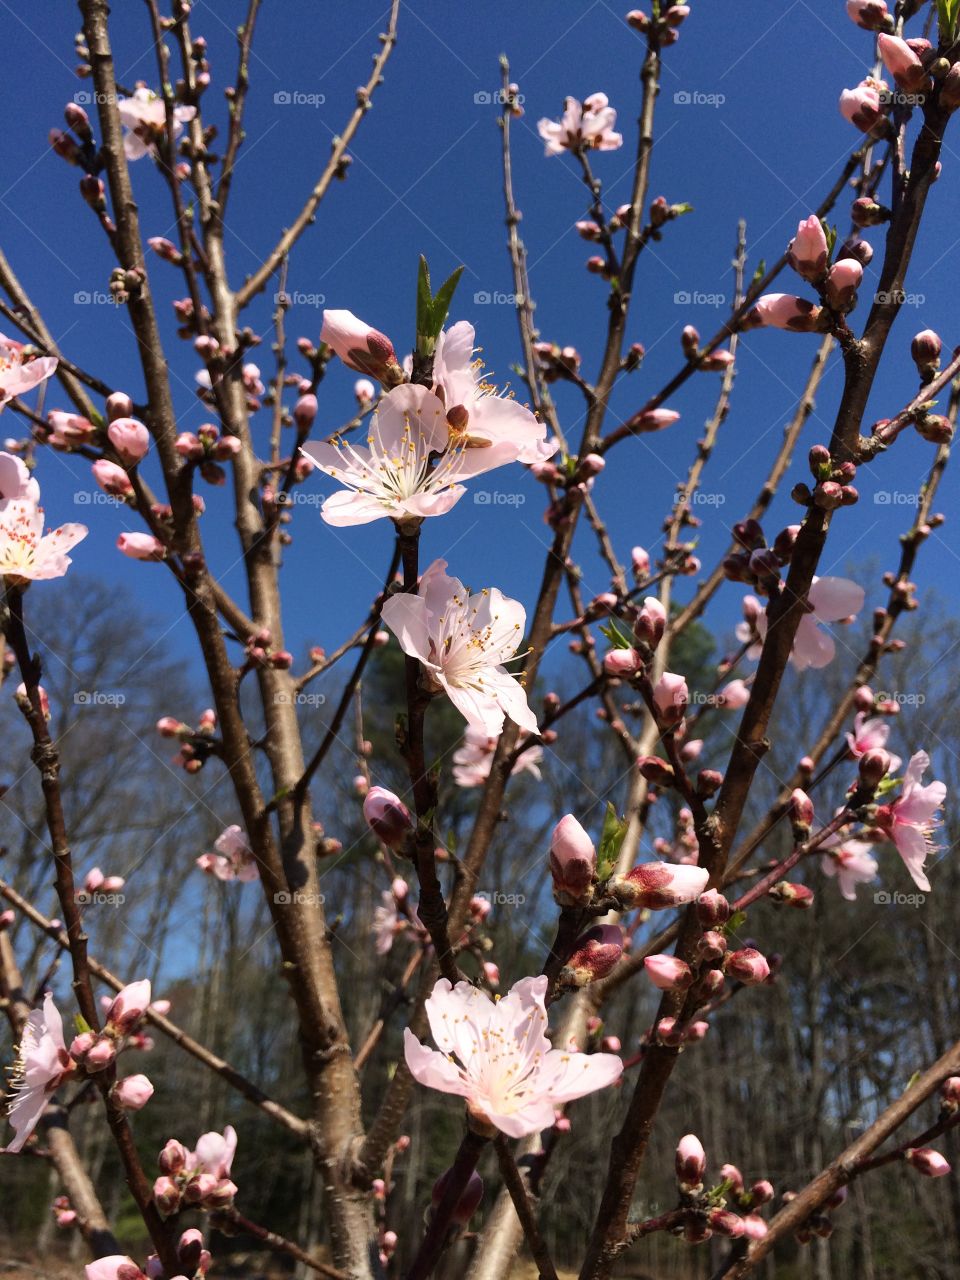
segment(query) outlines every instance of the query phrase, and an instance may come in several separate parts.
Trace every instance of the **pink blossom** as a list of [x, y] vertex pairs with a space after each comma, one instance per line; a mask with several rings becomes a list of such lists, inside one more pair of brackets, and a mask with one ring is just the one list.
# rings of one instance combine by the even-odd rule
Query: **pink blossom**
[[469, 1109], [508, 1136], [518, 1138], [553, 1126], [556, 1107], [616, 1082], [623, 1070], [620, 1058], [607, 1053], [588, 1055], [553, 1048], [545, 1033], [547, 1025], [545, 1005], [548, 977], [524, 978], [496, 1003], [484, 992], [463, 981], [453, 987], [445, 978], [438, 981], [425, 1005], [437, 1052], [422, 1044], [408, 1028], [405, 1032], [405, 1057], [408, 1068], [420, 1084], [465, 1098]]
[[940, 824], [937, 814], [945, 800], [947, 788], [942, 781], [934, 781], [921, 786], [921, 777], [931, 763], [927, 752], [921, 751], [913, 755], [908, 764], [899, 798], [891, 804], [882, 806], [877, 812], [876, 823], [894, 843], [916, 885], [924, 892], [929, 892], [931, 887], [923, 868], [928, 854], [937, 852], [939, 847], [933, 843], [932, 832]]
[[603, 664], [604, 672], [609, 676], [627, 678], [637, 673], [643, 665], [638, 651], [628, 648], [618, 648], [610, 651], [604, 655]]
[[47, 534], [43, 533], [44, 511], [32, 501], [9, 500], [0, 505], [0, 575], [9, 579], [32, 580], [46, 580], [63, 576], [72, 561], [66, 553], [86, 536], [88, 531], [84, 525], [70, 522]]
[[[821, 628], [820, 624], [843, 621], [856, 615], [863, 607], [865, 596], [864, 589], [851, 580], [837, 577], [815, 578], [806, 597], [812, 610], [801, 618], [795, 637], [790, 659], [793, 666], [800, 671], [810, 668], [819, 669], [829, 664], [835, 656], [836, 646], [832, 636]], [[766, 610], [761, 610], [755, 622], [756, 629], [761, 638], [766, 635], [767, 623]]]
[[31, 1012], [24, 1025], [11, 1080], [12, 1101], [7, 1115], [16, 1134], [14, 1140], [3, 1150], [13, 1153], [20, 1151], [36, 1126], [49, 1099], [63, 1081], [71, 1075], [75, 1067], [65, 1045], [62, 1020], [51, 995], [47, 992], [42, 1008]]
[[912, 91], [921, 88], [927, 78], [920, 59], [907, 42], [901, 38], [887, 33], [881, 33], [877, 39], [878, 51], [887, 70], [901, 88]]
[[149, 432], [144, 424], [132, 418], [116, 418], [107, 427], [107, 435], [122, 461], [127, 465], [135, 465], [148, 453], [150, 439]]
[[[130, 98], [118, 98], [117, 108], [124, 131], [124, 151], [128, 160], [140, 159], [154, 149], [166, 126], [166, 109], [163, 100], [147, 88], [140, 86]], [[185, 123], [193, 119], [197, 109], [192, 106], [175, 106], [173, 113], [173, 137], [179, 136]]]
[[868, 75], [856, 88], [843, 90], [840, 96], [839, 105], [841, 114], [864, 133], [870, 133], [883, 121], [884, 117], [881, 105], [881, 95], [890, 92], [885, 82]]
[[908, 1163], [921, 1174], [928, 1177], [941, 1177], [951, 1172], [951, 1165], [942, 1154], [931, 1148], [923, 1147], [921, 1148], [909, 1148], [905, 1153], [905, 1158]]
[[24, 357], [24, 345], [12, 339], [0, 334], [0, 411], [9, 400], [30, 390], [53, 375], [56, 370], [58, 363], [57, 358], [41, 356], [30, 359]]
[[145, 979], [125, 985], [112, 1001], [106, 1016], [107, 1022], [123, 1032], [131, 1030], [142, 1017], [150, 1005], [151, 997], [151, 982]]
[[686, 681], [682, 676], [672, 673], [664, 672], [653, 691], [653, 700], [662, 721], [671, 725], [682, 719], [689, 697]]
[[754, 985], [766, 981], [770, 974], [769, 964], [764, 956], [755, 948], [747, 947], [727, 954], [722, 968], [731, 977], [745, 985]]
[[889, 14], [885, 0], [847, 0], [846, 7], [848, 15], [854, 23], [863, 29], [873, 31], [882, 29], [889, 21]]
[[94, 424], [81, 415], [53, 409], [47, 416], [47, 432], [44, 442], [59, 451], [69, 451], [77, 446], [88, 442], [97, 433]]
[[[465, 731], [463, 745], [454, 752], [452, 773], [455, 782], [462, 787], [475, 787], [483, 784], [489, 776], [497, 741], [497, 737], [491, 737], [483, 730], [468, 725]], [[512, 767], [511, 774], [529, 772], [538, 782], [542, 777], [540, 767], [544, 753], [540, 746], [534, 745], [521, 752]]]
[[407, 928], [409, 922], [405, 916], [398, 911], [398, 902], [395, 892], [387, 890], [381, 894], [381, 905], [374, 909], [372, 930], [374, 934], [376, 955], [385, 955], [391, 950], [396, 936]]
[[750, 689], [743, 679], [735, 679], [719, 690], [717, 697], [718, 704], [728, 710], [738, 710], [745, 706], [749, 700], [751, 695]]
[[708, 869], [688, 864], [676, 865], [664, 862], [650, 862], [634, 867], [626, 877], [616, 879], [616, 890], [626, 906], [650, 909], [665, 909], [697, 900], [705, 890], [709, 877]]
[[878, 863], [871, 853], [872, 846], [867, 842], [855, 840], [846, 840], [835, 848], [824, 853], [821, 859], [821, 870], [829, 877], [836, 877], [839, 885], [841, 896], [848, 901], [856, 901], [856, 885], [863, 883], [868, 883], [876, 878], [878, 870]]
[[[866, 712], [860, 710], [854, 718], [854, 730], [846, 734], [850, 754], [858, 760], [869, 752], [885, 749], [890, 731], [890, 725], [887, 718], [878, 716], [868, 716]], [[894, 772], [899, 768], [901, 761], [898, 756], [891, 756], [889, 770]]]
[[[749, 645], [746, 651], [746, 657], [752, 660], [758, 659], [762, 650], [762, 643], [765, 632], [765, 610], [759, 599], [751, 594], [746, 594], [743, 599], [742, 605], [744, 621], [736, 625], [735, 632], [737, 638], [741, 643]], [[762, 615], [764, 622], [764, 630], [761, 634], [758, 624]]]
[[237, 1146], [237, 1135], [233, 1126], [227, 1125], [222, 1135], [214, 1131], [203, 1134], [198, 1140], [195, 1151], [187, 1154], [187, 1167], [217, 1179], [226, 1179], [230, 1175]]
[[125, 500], [134, 496], [134, 487], [127, 473], [124, 468], [106, 458], [96, 459], [92, 466], [92, 470], [95, 481], [105, 493]]
[[360, 378], [354, 384], [353, 391], [359, 406], [364, 408], [372, 402], [376, 395], [376, 388], [373, 382], [365, 378]]
[[676, 1174], [682, 1190], [692, 1192], [702, 1183], [706, 1170], [706, 1154], [700, 1140], [693, 1134], [686, 1134], [678, 1144], [675, 1157]]
[[572, 97], [566, 98], [564, 114], [559, 122], [543, 118], [538, 123], [538, 132], [545, 142], [545, 153], [548, 157], [561, 154], [565, 150], [589, 149], [614, 150], [622, 146], [622, 135], [614, 131], [616, 120], [616, 111], [609, 106], [607, 96], [596, 92], [581, 102]]
[[136, 1111], [142, 1109], [154, 1094], [154, 1087], [147, 1076], [140, 1074], [127, 1076], [116, 1084], [115, 1093], [117, 1100], [124, 1109]]
[[380, 786], [374, 786], [368, 791], [363, 804], [363, 813], [368, 826], [387, 847], [397, 851], [403, 848], [414, 828], [414, 822], [407, 807], [396, 794]]
[[462, 437], [451, 431], [442, 401], [425, 387], [405, 384], [385, 394], [370, 422], [366, 448], [339, 437], [333, 443], [319, 442], [304, 444], [304, 450], [319, 468], [344, 485], [344, 490], [328, 498], [321, 509], [324, 521], [335, 526], [362, 524], [381, 518], [421, 518], [446, 514], [466, 492], [463, 481], [518, 459], [534, 440], [530, 430], [516, 412], [506, 415], [486, 409], [481, 416], [485, 432], [482, 447], [473, 447], [473, 437]]
[[788, 257], [791, 267], [806, 280], [815, 281], [823, 275], [827, 263], [828, 249], [826, 237], [821, 220], [815, 215], [811, 215], [799, 223], [796, 235], [789, 248]]
[[324, 310], [320, 340], [331, 347], [336, 354], [348, 367], [382, 382], [386, 380], [393, 386], [402, 376], [393, 345], [388, 337], [365, 323], [348, 310]]
[[500, 735], [506, 715], [527, 732], [537, 732], [537, 719], [529, 707], [522, 685], [502, 665], [513, 657], [522, 638], [526, 616], [522, 605], [493, 588], [469, 596], [460, 581], [445, 574], [446, 562], [438, 559], [423, 573], [417, 594], [399, 593], [389, 597], [381, 610], [384, 623], [393, 631], [405, 653], [420, 660], [425, 675], [438, 691], [444, 691], [469, 724], [493, 737]]
[[762, 326], [808, 332], [816, 329], [821, 310], [819, 306], [806, 299], [786, 294], [767, 294], [759, 298], [751, 314], [754, 323]]
[[635, 546], [631, 552], [631, 562], [633, 571], [636, 576], [642, 578], [648, 576], [650, 569], [650, 558], [648, 553], [642, 546]]
[[768, 1226], [762, 1217], [756, 1213], [751, 1213], [744, 1216], [743, 1220], [743, 1233], [747, 1238], [759, 1240], [764, 1238], [768, 1233]]
[[137, 532], [126, 532], [119, 535], [116, 544], [118, 549], [129, 558], [144, 561], [158, 561], [165, 558], [166, 549], [163, 543], [152, 534]]
[[573, 814], [567, 814], [556, 825], [552, 834], [549, 855], [549, 864], [555, 891], [572, 902], [582, 901], [589, 894], [597, 864], [596, 848], [589, 835]]
[[468, 449], [486, 449], [504, 444], [520, 445], [517, 461], [527, 464], [542, 464], [557, 451], [558, 441], [547, 441], [546, 427], [538, 421], [530, 410], [509, 397], [498, 393], [495, 387], [483, 377], [483, 362], [475, 357], [475, 329], [469, 322], [460, 321], [438, 336], [433, 367], [434, 392], [443, 403], [454, 445], [462, 438]]
[[215, 853], [206, 853], [197, 858], [196, 863], [202, 870], [225, 882], [235, 881], [250, 882], [259, 879], [259, 868], [245, 832], [237, 824], [232, 824], [223, 830], [214, 843]]
[[39, 502], [40, 496], [39, 484], [23, 461], [14, 455], [6, 452], [0, 452], [0, 513], [4, 510], [8, 502], [17, 501], [35, 504]]
[[143, 1273], [137, 1265], [128, 1255], [108, 1255], [85, 1265], [85, 1274], [86, 1280], [147, 1280]]
[[644, 960], [644, 966], [648, 975], [653, 983], [658, 989], [667, 991], [684, 990], [692, 984], [695, 975], [688, 964], [678, 957], [668, 954], [648, 955]]

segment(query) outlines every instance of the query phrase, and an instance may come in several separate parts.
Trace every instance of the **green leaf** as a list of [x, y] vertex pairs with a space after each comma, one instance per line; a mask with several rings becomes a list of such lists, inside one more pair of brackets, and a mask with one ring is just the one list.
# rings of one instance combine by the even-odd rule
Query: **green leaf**
[[597, 877], [601, 883], [611, 875], [616, 866], [627, 827], [626, 820], [619, 818], [612, 803], [608, 802], [599, 845], [597, 861]]
[[81, 1013], [74, 1013], [74, 1022], [75, 1030], [78, 1035], [92, 1032], [92, 1029]]
[[958, 12], [960, 12], [960, 0], [938, 0], [937, 5], [941, 38], [944, 42], [950, 41], [954, 38], [957, 22]]
[[628, 649], [633, 647], [632, 640], [621, 632], [615, 621], [611, 620], [608, 624], [600, 626], [600, 631], [610, 642], [615, 649]]
[[836, 228], [823, 223], [827, 246], [827, 250], [828, 262], [831, 258], [838, 238], [838, 233]]
[[745, 911], [739, 911], [734, 913], [721, 930], [725, 936], [730, 936], [742, 927], [746, 921], [747, 915]]
[[752, 278], [751, 284], [756, 285], [762, 280], [766, 273], [766, 268], [765, 259], [761, 259], [758, 264]]
[[433, 295], [428, 264], [421, 254], [418, 270], [416, 310], [416, 333], [417, 351], [423, 356], [428, 357], [433, 354], [437, 339], [447, 318], [454, 293], [464, 268], [459, 266], [440, 287], [437, 293]]

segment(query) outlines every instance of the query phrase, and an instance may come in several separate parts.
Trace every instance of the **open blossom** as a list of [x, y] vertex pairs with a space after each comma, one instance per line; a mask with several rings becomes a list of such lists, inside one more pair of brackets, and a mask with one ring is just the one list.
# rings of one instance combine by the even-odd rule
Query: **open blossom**
[[523, 978], [496, 1004], [486, 993], [463, 981], [454, 987], [445, 979], [439, 979], [426, 1005], [431, 1032], [440, 1052], [424, 1046], [408, 1028], [405, 1032], [405, 1057], [408, 1068], [420, 1084], [465, 1098], [470, 1111], [510, 1137], [519, 1138], [553, 1126], [556, 1107], [614, 1083], [622, 1075], [622, 1062], [616, 1055], [604, 1053], [589, 1055], [553, 1048], [546, 1035], [547, 1019], [545, 1005], [548, 977]]
[[326, 500], [320, 513], [326, 522], [337, 527], [366, 523], [379, 518], [421, 518], [441, 515], [450, 510], [466, 491], [462, 481], [517, 460], [533, 443], [529, 425], [516, 412], [496, 424], [497, 435], [493, 436], [495, 414], [485, 409], [477, 420], [486, 424], [487, 432], [477, 447], [471, 436], [462, 436], [450, 428], [442, 401], [425, 387], [405, 383], [384, 395], [370, 422], [366, 448], [343, 439], [305, 444], [304, 451], [321, 469], [346, 487]]
[[892, 804], [881, 806], [877, 813], [876, 824], [893, 842], [918, 888], [929, 893], [931, 886], [923, 868], [927, 855], [940, 848], [933, 843], [932, 832], [940, 824], [937, 814], [946, 799], [946, 785], [940, 780], [921, 785], [922, 776], [931, 763], [927, 752], [921, 751], [913, 755], [908, 764], [900, 797]]
[[398, 901], [394, 890], [384, 890], [381, 895], [381, 904], [374, 909], [372, 930], [375, 937], [375, 949], [377, 955], [385, 955], [391, 950], [396, 936], [407, 928], [409, 921], [398, 909]]
[[537, 732], [537, 719], [529, 707], [522, 685], [501, 665], [513, 657], [522, 638], [526, 617], [524, 607], [493, 587], [469, 596], [461, 581], [446, 575], [446, 561], [436, 560], [422, 576], [417, 594], [401, 593], [391, 596], [382, 607], [383, 622], [395, 633], [405, 653], [420, 660], [426, 676], [439, 692], [443, 690], [470, 725], [495, 737], [501, 733], [506, 716], [528, 732]]
[[[142, 86], [137, 88], [131, 97], [118, 99], [117, 108], [124, 131], [124, 151], [128, 160], [136, 160], [148, 154], [156, 145], [166, 127], [166, 109], [163, 100], [148, 88]], [[197, 109], [192, 106], [176, 106], [173, 111], [174, 137], [179, 136], [185, 123], [193, 119]]]
[[517, 460], [522, 463], [535, 464], [545, 461], [559, 448], [556, 440], [547, 441], [546, 429], [529, 410], [508, 396], [497, 394], [497, 388], [483, 379], [483, 362], [475, 358], [475, 328], [466, 321], [459, 321], [438, 336], [433, 367], [434, 391], [445, 407], [452, 444], [461, 439], [470, 448], [486, 449], [505, 442], [521, 445]]
[[195, 1151], [187, 1154], [187, 1166], [205, 1174], [221, 1179], [229, 1178], [237, 1146], [237, 1134], [233, 1126], [227, 1125], [222, 1135], [214, 1131], [203, 1134], [198, 1140]]
[[846, 840], [835, 848], [824, 853], [821, 859], [821, 870], [829, 877], [836, 877], [839, 885], [841, 896], [848, 901], [856, 901], [856, 885], [870, 882], [876, 878], [878, 870], [878, 863], [871, 853], [872, 846], [867, 842], [856, 840]]
[[[885, 750], [890, 731], [889, 721], [883, 716], [870, 716], [864, 711], [859, 711], [855, 717], [853, 731], [846, 734], [850, 754], [857, 760], [871, 751]], [[887, 772], [894, 772], [899, 768], [901, 761], [899, 757], [891, 755]]]
[[37, 504], [40, 498], [39, 484], [23, 461], [14, 455], [6, 452], [0, 452], [0, 513], [4, 510], [7, 503], [19, 501]]
[[44, 535], [44, 513], [34, 500], [10, 500], [0, 504], [0, 575], [8, 579], [31, 580], [44, 580], [64, 576], [72, 560], [66, 553], [88, 535], [86, 525], [70, 523]]
[[214, 853], [205, 853], [196, 859], [197, 867], [222, 881], [234, 881], [249, 882], [259, 878], [259, 870], [245, 832], [238, 825], [234, 824], [227, 827], [214, 842]]
[[616, 120], [616, 111], [610, 107], [606, 95], [595, 92], [582, 102], [572, 97], [566, 97], [564, 113], [559, 123], [543, 118], [538, 123], [538, 132], [545, 142], [545, 155], [550, 156], [559, 155], [565, 150], [585, 149], [614, 150], [622, 146], [622, 135], [614, 131]]
[[[497, 737], [491, 737], [484, 730], [468, 725], [464, 735], [463, 745], [454, 752], [452, 772], [454, 780], [460, 787], [475, 787], [483, 784], [489, 776], [497, 741]], [[537, 781], [541, 780], [540, 764], [543, 758], [543, 749], [534, 744], [522, 752], [513, 765], [511, 773], [529, 772]]]
[[19, 1152], [36, 1126], [49, 1098], [75, 1068], [64, 1041], [62, 1018], [55, 1005], [51, 993], [46, 993], [42, 1009], [31, 1011], [24, 1026], [12, 1075], [11, 1089], [12, 1095], [8, 1116], [17, 1136], [4, 1150], [8, 1152]]
[[0, 411], [7, 401], [32, 389], [55, 372], [58, 362], [55, 357], [41, 356], [30, 359], [23, 359], [24, 345], [0, 333]]
[[[853, 581], [837, 577], [815, 578], [806, 597], [812, 610], [801, 618], [795, 637], [790, 659], [793, 666], [800, 671], [810, 668], [819, 669], [829, 664], [835, 656], [837, 646], [831, 635], [822, 629], [820, 624], [843, 621], [856, 615], [863, 607], [865, 596], [863, 588]], [[766, 611], [762, 609], [755, 620], [756, 630], [761, 638], [766, 635], [767, 624]]]

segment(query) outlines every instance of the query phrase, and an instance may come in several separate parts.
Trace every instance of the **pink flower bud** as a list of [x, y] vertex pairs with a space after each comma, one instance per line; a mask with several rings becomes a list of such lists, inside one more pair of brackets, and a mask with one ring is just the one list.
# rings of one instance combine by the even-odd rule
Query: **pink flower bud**
[[739, 710], [749, 702], [751, 694], [750, 689], [743, 679], [735, 679], [719, 690], [718, 700], [725, 710]]
[[159, 1211], [165, 1218], [178, 1211], [181, 1201], [181, 1194], [177, 1184], [169, 1177], [163, 1176], [155, 1180], [153, 1188], [153, 1197]]
[[594, 453], [586, 455], [581, 461], [579, 470], [582, 477], [589, 478], [596, 476], [603, 470], [606, 464], [603, 457]]
[[[881, 104], [881, 92], [885, 94], [887, 90], [885, 83], [868, 76], [856, 88], [842, 90], [839, 101], [839, 108], [842, 115], [864, 133], [871, 133], [885, 120]], [[868, 205], [880, 209], [870, 197], [863, 197], [853, 203], [860, 206], [859, 217], [864, 218], [877, 216], [866, 212]], [[867, 221], [858, 221], [858, 215], [855, 211], [853, 219], [855, 226], [873, 225]]]
[[360, 408], [364, 408], [372, 402], [376, 394], [376, 389], [373, 383], [367, 379], [361, 378], [354, 383], [353, 392]]
[[743, 1218], [744, 1234], [747, 1238], [759, 1240], [764, 1238], [768, 1232], [768, 1227], [766, 1223], [760, 1215], [755, 1213], [750, 1213]]
[[865, 30], [874, 31], [882, 30], [891, 23], [885, 0], [847, 0], [846, 7], [848, 15], [855, 24]]
[[909, 92], [914, 92], [924, 87], [929, 82], [919, 57], [907, 41], [884, 32], [877, 37], [878, 52], [887, 70], [894, 78], [898, 86]]
[[648, 553], [642, 546], [636, 546], [632, 548], [631, 557], [632, 568], [635, 575], [640, 578], [646, 577], [650, 571], [650, 558]]
[[816, 330], [821, 308], [808, 300], [787, 294], [767, 294], [759, 298], [750, 316], [752, 324], [804, 332]]
[[770, 974], [768, 962], [762, 954], [754, 948], [749, 947], [727, 954], [723, 967], [727, 975], [745, 985], [755, 985], [766, 981]]
[[772, 1184], [767, 1180], [758, 1180], [751, 1186], [751, 1194], [753, 1198], [754, 1204], [759, 1205], [772, 1201], [775, 1195], [775, 1190]]
[[697, 1189], [702, 1183], [706, 1170], [706, 1154], [700, 1141], [694, 1134], [687, 1134], [680, 1140], [676, 1149], [675, 1164], [677, 1180], [682, 1191], [689, 1193]]
[[142, 561], [159, 561], [165, 559], [166, 549], [163, 543], [152, 534], [133, 532], [126, 532], [119, 535], [116, 544], [117, 548], [129, 558]]
[[811, 215], [799, 223], [796, 235], [789, 249], [788, 258], [791, 267], [805, 279], [812, 281], [818, 280], [823, 274], [826, 267], [828, 252], [827, 240], [821, 220], [815, 215]]
[[364, 800], [363, 807], [364, 818], [371, 829], [383, 843], [393, 850], [398, 851], [403, 848], [414, 826], [409, 810], [395, 794], [384, 788], [376, 786], [370, 789]]
[[745, 1230], [743, 1220], [737, 1213], [717, 1207], [707, 1211], [707, 1222], [712, 1230], [728, 1238], [737, 1239], [743, 1236]]
[[111, 1065], [116, 1058], [117, 1052], [115, 1043], [111, 1039], [103, 1038], [96, 1041], [86, 1054], [84, 1064], [88, 1072], [93, 1073], [105, 1069]]
[[349, 367], [389, 385], [396, 385], [402, 378], [402, 371], [399, 367], [393, 345], [387, 337], [362, 321], [347, 310], [329, 310], [324, 312], [321, 334], [321, 341], [331, 347], [339, 358]]
[[134, 496], [134, 487], [126, 471], [120, 466], [107, 459], [98, 459], [91, 465], [94, 478], [101, 490], [110, 495], [126, 500]]
[[318, 410], [317, 396], [311, 393], [300, 396], [294, 407], [293, 415], [298, 433], [303, 435], [310, 431]]
[[863, 266], [855, 258], [844, 258], [835, 263], [829, 271], [825, 291], [828, 302], [834, 309], [844, 310], [849, 308], [862, 281]]
[[95, 1043], [97, 1038], [94, 1033], [89, 1031], [78, 1034], [71, 1043], [69, 1050], [70, 1056], [77, 1060], [82, 1060]]
[[666, 954], [647, 956], [644, 963], [647, 974], [658, 989], [666, 991], [685, 990], [691, 985], [694, 979], [694, 974], [689, 965], [678, 957]]
[[689, 697], [686, 681], [682, 676], [665, 671], [653, 691], [653, 700], [662, 722], [667, 725], [675, 725], [683, 718]]
[[122, 1107], [128, 1110], [136, 1111], [145, 1106], [154, 1093], [154, 1087], [146, 1075], [138, 1074], [126, 1077], [115, 1085], [114, 1095]]
[[943, 1176], [951, 1172], [951, 1166], [942, 1154], [929, 1147], [911, 1148], [905, 1152], [905, 1158], [910, 1165], [924, 1176], [933, 1178]]
[[124, 986], [114, 999], [107, 1014], [107, 1022], [122, 1033], [133, 1028], [143, 1016], [150, 1004], [151, 998], [151, 982], [145, 979]]
[[133, 411], [133, 402], [125, 391], [114, 391], [112, 395], [107, 396], [106, 408], [108, 421], [116, 422], [117, 418], [129, 418]]
[[148, 452], [150, 440], [149, 432], [145, 425], [133, 418], [115, 418], [107, 427], [107, 435], [123, 462], [128, 465], [133, 465], [139, 462]]
[[579, 937], [574, 945], [574, 950], [561, 972], [560, 978], [563, 985], [579, 988], [604, 977], [616, 966], [623, 952], [623, 932], [619, 925], [597, 925]]
[[499, 987], [500, 981], [499, 967], [493, 962], [485, 961], [482, 965], [484, 977], [489, 986], [495, 988]]
[[875, 748], [864, 753], [859, 760], [859, 775], [862, 785], [870, 790], [874, 790], [888, 773], [891, 767], [892, 760], [889, 752], [882, 748]]
[[634, 634], [638, 642], [654, 649], [658, 646], [663, 636], [666, 626], [666, 612], [663, 605], [659, 599], [653, 596], [646, 596], [642, 607], [634, 622]]
[[805, 792], [798, 788], [794, 790], [791, 796], [790, 807], [791, 820], [795, 830], [809, 830], [814, 820], [814, 808], [812, 800]]
[[549, 863], [555, 892], [566, 905], [572, 905], [589, 899], [596, 870], [596, 849], [590, 837], [574, 815], [566, 814], [557, 825], [552, 834], [549, 855]]
[[619, 678], [628, 678], [636, 673], [642, 667], [642, 660], [635, 649], [618, 648], [610, 651], [604, 655], [603, 663], [604, 671], [608, 676]]
[[710, 875], [706, 869], [688, 864], [674, 864], [662, 862], [649, 862], [634, 867], [625, 878], [616, 880], [611, 887], [627, 908], [640, 907], [648, 909], [665, 909], [700, 899]]
[[191, 1228], [182, 1233], [177, 1245], [178, 1259], [187, 1274], [194, 1275], [198, 1269], [204, 1248], [204, 1238], [202, 1232], [195, 1228]]

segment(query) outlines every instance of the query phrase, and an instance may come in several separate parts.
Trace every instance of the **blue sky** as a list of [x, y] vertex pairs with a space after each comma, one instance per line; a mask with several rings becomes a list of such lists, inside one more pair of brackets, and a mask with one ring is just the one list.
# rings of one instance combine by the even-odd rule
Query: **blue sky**
[[[334, 186], [292, 258], [287, 291], [302, 298], [287, 318], [290, 335], [318, 337], [322, 305], [349, 308], [391, 335], [399, 351], [411, 345], [416, 257], [425, 252], [437, 280], [461, 263], [466, 267], [451, 317], [473, 321], [490, 370], [505, 383], [519, 354], [503, 218], [497, 114], [498, 55], [508, 54], [527, 114], [514, 126], [515, 183], [542, 336], [581, 350], [586, 377], [595, 375], [605, 327], [605, 285], [582, 266], [591, 251], [572, 228], [586, 210], [586, 194], [572, 160], [544, 158], [535, 121], [561, 113], [563, 96], [605, 91], [618, 111], [626, 146], [594, 161], [611, 208], [629, 198], [642, 47], [616, 5], [593, 3], [443, 5], [403, 1], [398, 46], [354, 146], [348, 180]], [[831, 184], [859, 135], [837, 113], [837, 96], [867, 71], [872, 39], [849, 23], [840, 0], [771, 7], [766, 0], [695, 4], [678, 44], [666, 51], [650, 193], [694, 205], [640, 260], [629, 337], [648, 348], [643, 369], [622, 382], [613, 407], [625, 417], [680, 367], [679, 330], [692, 322], [708, 337], [726, 313], [737, 219], [746, 217], [750, 264], [773, 260]], [[76, 5], [58, 0], [39, 11], [3, 7], [6, 90], [17, 111], [7, 129], [0, 195], [0, 241], [67, 353], [111, 384], [143, 394], [126, 313], [103, 302], [112, 264], [108, 244], [76, 190], [79, 175], [48, 150], [47, 130], [62, 123], [63, 103], [90, 87], [72, 74]], [[237, 172], [226, 246], [234, 284], [256, 267], [303, 202], [367, 74], [387, 5], [359, 0], [348, 5], [289, 0], [263, 8], [252, 60], [246, 143]], [[731, 413], [704, 481], [703, 553], [708, 564], [756, 493], [815, 352], [817, 337], [758, 331], [743, 341]], [[386, 521], [355, 530], [330, 530], [308, 504], [298, 508], [284, 570], [289, 647], [335, 643], [355, 626], [383, 577], [393, 532]], [[548, 539], [540, 487], [516, 467], [481, 478], [472, 488], [521, 495], [521, 505], [477, 505], [471, 491], [449, 515], [426, 524], [423, 557], [447, 556], [452, 571], [475, 586], [496, 585], [532, 606]], [[636, 542], [654, 548], [676, 484], [684, 475], [720, 381], [704, 373], [670, 402], [683, 416], [669, 432], [617, 446], [596, 495], [622, 558]], [[892, 416], [917, 387], [908, 342], [920, 327], [936, 327], [950, 351], [959, 338], [949, 315], [955, 284], [956, 153], [948, 135], [943, 177], [933, 191], [904, 306], [870, 407], [874, 416]], [[85, 461], [46, 453], [39, 469], [49, 520], [88, 519], [94, 532], [74, 553], [77, 568], [129, 586], [144, 607], [178, 617], [179, 593], [163, 567], [130, 563], [112, 548], [119, 530], [139, 527], [129, 512], [75, 502], [92, 489]], [[877, 557], [891, 566], [911, 508], [875, 500], [878, 493], [912, 493], [929, 464], [934, 449], [910, 434], [860, 478], [861, 504], [838, 517], [823, 569], [830, 573]], [[170, 300], [185, 293], [178, 271], [152, 259], [181, 429], [193, 429], [208, 416], [193, 393], [193, 348], [176, 338]], [[194, 4], [193, 31], [208, 39], [215, 83], [204, 105], [208, 122], [226, 123], [221, 92], [235, 72], [234, 28], [246, 11], [240, 0]], [[156, 84], [156, 67], [142, 5], [115, 5], [112, 27], [120, 79]], [[203, 523], [211, 560], [241, 595], [228, 489], [200, 487], [209, 507]], [[172, 221], [166, 187], [147, 159], [132, 170], [145, 234], [170, 234]], [[790, 480], [806, 479], [805, 448], [827, 439], [842, 381], [833, 356]], [[332, 429], [351, 416], [353, 375], [334, 362], [322, 388], [319, 428]], [[951, 580], [958, 562], [950, 522], [931, 537], [917, 573], [921, 586]], [[608, 585], [586, 530], [575, 544], [589, 592]], [[582, 419], [581, 393], [562, 385], [556, 392], [564, 428], [576, 440]], [[269, 292], [244, 317], [264, 338], [259, 363], [271, 372]], [[740, 588], [728, 586], [710, 616], [726, 632], [739, 613]], [[195, 652], [186, 622], [162, 640], [177, 655]], [[770, 536], [800, 513], [785, 497], [766, 526]], [[862, 325], [879, 253], [852, 321]], [[956, 477], [947, 476], [939, 506], [955, 507]], [[327, 495], [333, 483], [318, 474], [301, 492]], [[253, 427], [266, 444], [270, 415], [263, 411]], [[782, 278], [777, 287], [802, 292], [800, 280]], [[847, 199], [834, 219], [846, 231]], [[54, 387], [46, 406], [67, 405]], [[9, 413], [4, 434], [20, 430]]]

